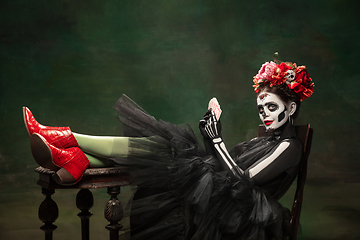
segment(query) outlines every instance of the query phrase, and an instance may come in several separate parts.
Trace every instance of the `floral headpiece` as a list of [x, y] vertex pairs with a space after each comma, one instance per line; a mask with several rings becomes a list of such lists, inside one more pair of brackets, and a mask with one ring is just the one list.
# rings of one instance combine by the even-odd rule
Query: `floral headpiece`
[[[257, 94], [259, 91], [259, 87], [261, 83], [270, 83], [270, 87], [277, 85], [283, 85], [285, 84], [296, 93], [299, 94], [301, 101], [309, 97], [313, 94], [313, 90], [314, 84], [307, 71], [305, 66], [301, 66], [297, 67], [296, 63], [284, 62], [277, 64], [277, 59], [274, 61], [264, 63], [253, 80], [255, 84], [253, 86]], [[278, 58], [275, 53], [274, 58]]]

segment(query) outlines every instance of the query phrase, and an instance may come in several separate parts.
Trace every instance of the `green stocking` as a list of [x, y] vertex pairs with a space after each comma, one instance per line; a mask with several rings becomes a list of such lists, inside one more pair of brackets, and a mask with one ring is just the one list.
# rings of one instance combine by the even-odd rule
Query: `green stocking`
[[92, 167], [97, 168], [106, 167], [110, 167], [114, 166], [114, 162], [108, 159], [106, 159], [95, 157], [89, 154], [85, 153], [86, 156], [90, 162], [91, 166]]
[[93, 136], [73, 133], [82, 151], [98, 157], [104, 158], [119, 157], [125, 157], [128, 155], [128, 151], [129, 137], [117, 137], [97, 136]]

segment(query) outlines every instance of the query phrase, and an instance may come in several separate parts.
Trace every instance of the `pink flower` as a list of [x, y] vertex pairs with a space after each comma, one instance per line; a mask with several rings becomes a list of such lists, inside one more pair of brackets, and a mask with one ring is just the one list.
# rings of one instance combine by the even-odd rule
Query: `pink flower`
[[258, 83], [262, 82], [263, 79], [268, 81], [272, 80], [272, 76], [275, 75], [276, 71], [277, 65], [276, 63], [271, 61], [272, 62], [268, 62], [264, 63], [258, 72], [258, 73], [255, 77]]

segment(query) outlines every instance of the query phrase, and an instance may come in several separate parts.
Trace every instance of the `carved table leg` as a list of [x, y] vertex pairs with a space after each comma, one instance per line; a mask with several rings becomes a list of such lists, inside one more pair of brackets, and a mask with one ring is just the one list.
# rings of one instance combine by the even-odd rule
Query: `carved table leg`
[[93, 196], [90, 190], [88, 189], [81, 189], [78, 193], [76, 199], [76, 207], [82, 211], [78, 214], [78, 216], [81, 220], [81, 224], [82, 240], [89, 240], [89, 219], [92, 215], [92, 213], [88, 211], [93, 205]]
[[51, 200], [51, 195], [55, 193], [55, 190], [51, 189], [42, 188], [42, 194], [46, 196], [45, 200], [41, 203], [39, 209], [38, 213], [39, 219], [45, 224], [39, 228], [45, 232], [45, 240], [52, 240], [53, 232], [53, 231], [58, 227], [52, 223], [55, 222], [58, 217], [58, 207], [56, 203], [52, 198]]
[[108, 229], [110, 233], [110, 240], [118, 240], [119, 238], [119, 231], [122, 227], [122, 225], [118, 223], [123, 217], [123, 208], [121, 203], [117, 198], [117, 196], [120, 192], [120, 187], [118, 186], [116, 187], [109, 187], [107, 191], [107, 192], [111, 197], [111, 199], [106, 204], [104, 213], [105, 217], [110, 223], [110, 224], [106, 226], [106, 229]]

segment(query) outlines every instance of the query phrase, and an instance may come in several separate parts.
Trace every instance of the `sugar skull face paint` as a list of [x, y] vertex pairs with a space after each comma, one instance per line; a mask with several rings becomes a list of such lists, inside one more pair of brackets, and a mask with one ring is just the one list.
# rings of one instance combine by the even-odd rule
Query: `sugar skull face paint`
[[295, 112], [296, 104], [292, 102], [287, 106], [276, 94], [267, 92], [261, 92], [257, 98], [257, 105], [259, 113], [259, 116], [265, 127], [267, 131], [272, 131], [280, 127], [285, 124], [289, 117], [291, 115]]

